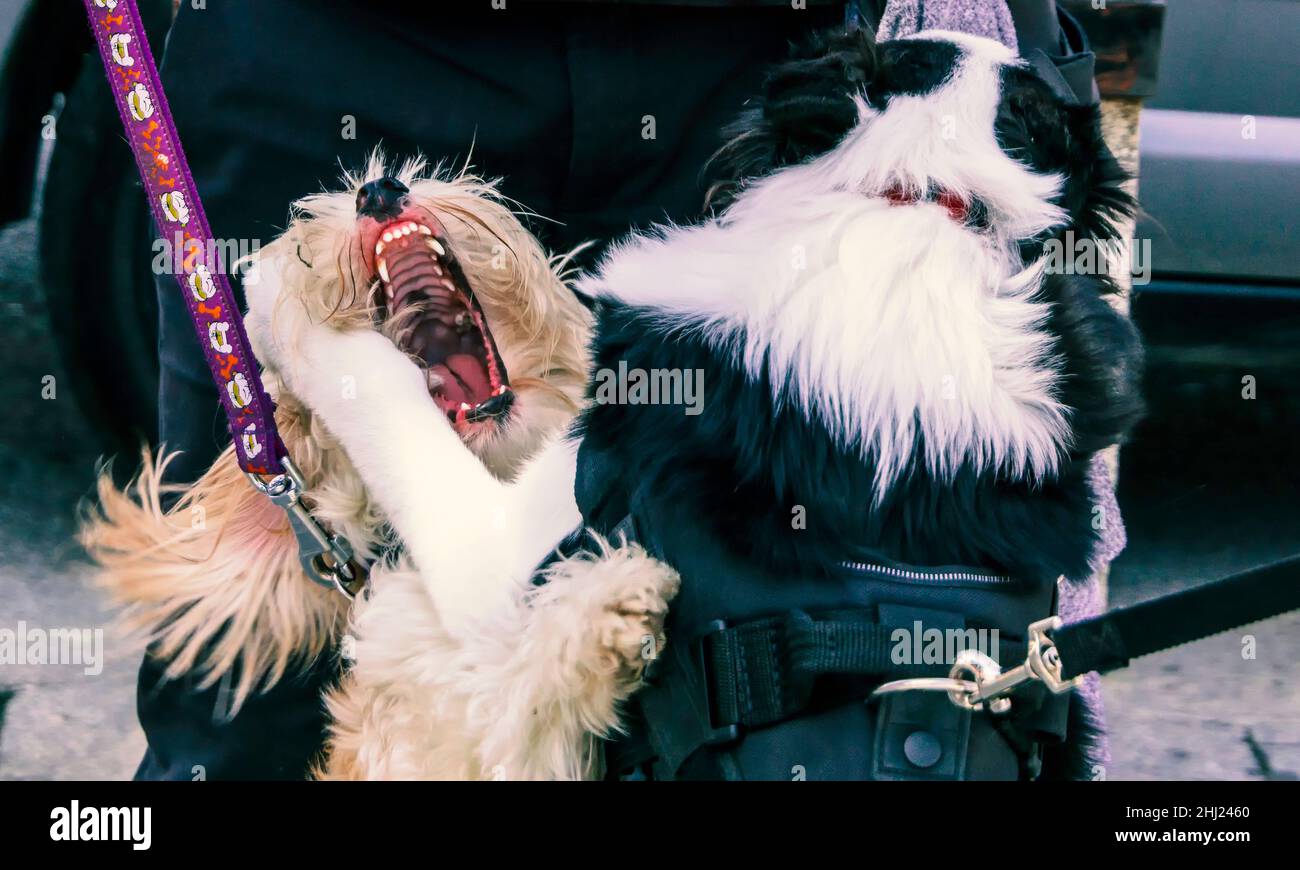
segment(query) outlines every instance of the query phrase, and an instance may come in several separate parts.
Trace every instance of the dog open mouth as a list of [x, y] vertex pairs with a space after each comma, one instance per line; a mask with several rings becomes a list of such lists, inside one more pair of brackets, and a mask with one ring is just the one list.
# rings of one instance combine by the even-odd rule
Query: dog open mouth
[[435, 222], [416, 214], [408, 214], [381, 225], [372, 246], [373, 263], [383, 297], [377, 308], [385, 319], [398, 321], [395, 339], [401, 349], [424, 361], [431, 397], [459, 430], [479, 423], [503, 423], [515, 398], [486, 318], [463, 271]]

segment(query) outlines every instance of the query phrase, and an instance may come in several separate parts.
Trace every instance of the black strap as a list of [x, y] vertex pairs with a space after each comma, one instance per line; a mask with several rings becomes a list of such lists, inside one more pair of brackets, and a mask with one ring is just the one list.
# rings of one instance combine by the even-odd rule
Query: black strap
[[[717, 629], [701, 639], [714, 726], [762, 727], [793, 717], [808, 708], [816, 678], [825, 675], [850, 675], [876, 678], [840, 688], [836, 702], [864, 696], [882, 679], [947, 675], [949, 665], [893, 661], [898, 627], [870, 621], [868, 611], [835, 613], [829, 619], [815, 619], [802, 611]], [[1025, 659], [1026, 644], [1001, 641], [998, 660], [1010, 666]], [[910, 638], [913, 628], [904, 628]]]
[[1131, 659], [1187, 643], [1266, 618], [1300, 608], [1300, 555], [1265, 566], [1232, 575], [1220, 580], [1116, 610], [1051, 632], [1062, 662], [1063, 680], [1093, 671], [1104, 673], [1128, 666]]

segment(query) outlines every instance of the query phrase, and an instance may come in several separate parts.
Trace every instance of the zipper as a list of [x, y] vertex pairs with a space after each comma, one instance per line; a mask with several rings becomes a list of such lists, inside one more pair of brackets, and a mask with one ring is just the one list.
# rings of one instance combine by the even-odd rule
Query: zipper
[[933, 582], [937, 583], [950, 582], [979, 583], [993, 585], [1014, 584], [1014, 578], [1004, 575], [997, 575], [957, 569], [917, 569], [903, 568], [879, 563], [844, 561], [839, 565], [854, 572], [879, 574], [889, 578], [911, 582]]

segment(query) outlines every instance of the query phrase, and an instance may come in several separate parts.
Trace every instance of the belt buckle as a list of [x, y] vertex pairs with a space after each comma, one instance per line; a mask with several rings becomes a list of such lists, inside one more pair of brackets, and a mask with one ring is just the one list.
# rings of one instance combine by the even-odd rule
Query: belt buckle
[[716, 619], [709, 622], [694, 644], [696, 648], [694, 652], [698, 659], [699, 672], [702, 678], [702, 685], [706, 714], [712, 731], [704, 741], [704, 746], [715, 747], [731, 744], [739, 740], [741, 736], [740, 724], [717, 725], [716, 720], [716, 706], [713, 688], [713, 677], [707, 653], [707, 644], [717, 635], [731, 627], [725, 619]]
[[248, 475], [253, 484], [275, 504], [285, 511], [297, 542], [300, 566], [315, 583], [335, 589], [349, 599], [354, 598], [365, 586], [365, 572], [355, 560], [350, 542], [342, 534], [331, 534], [313, 517], [301, 498], [305, 490], [305, 482], [300, 470], [287, 456], [282, 461], [285, 472], [265, 482], [252, 473]]

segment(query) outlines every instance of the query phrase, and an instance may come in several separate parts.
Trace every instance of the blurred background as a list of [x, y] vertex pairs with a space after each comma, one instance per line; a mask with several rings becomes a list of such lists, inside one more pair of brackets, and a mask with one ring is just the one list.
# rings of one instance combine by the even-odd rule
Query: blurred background
[[[1110, 572], [1110, 605], [1121, 606], [1300, 551], [1300, 258], [1297, 254], [1296, 202], [1300, 200], [1300, 64], [1295, 63], [1299, 0], [1074, 0], [1068, 3], [1094, 39], [1101, 87], [1116, 118], [1139, 116], [1136, 141], [1143, 215], [1135, 239], [1150, 242], [1150, 282], [1134, 288], [1130, 309], [1147, 342], [1149, 417], [1121, 454], [1119, 494], [1130, 543]], [[92, 54], [81, 4], [72, 0], [0, 0], [0, 152], [5, 182], [0, 204], [0, 574], [0, 626], [106, 628], [105, 668], [92, 678], [74, 666], [0, 665], [0, 779], [129, 777], [144, 747], [134, 714], [134, 680], [140, 651], [116, 638], [74, 534], [100, 460], [117, 455], [116, 474], [132, 472], [140, 444], [156, 435], [156, 333], [149, 219], [98, 61]], [[1256, 657], [1242, 658], [1242, 632], [1225, 634], [1139, 661], [1105, 681], [1114, 755], [1107, 779], [1296, 779], [1300, 773], [1300, 614], [1251, 625]], [[171, 14], [171, 0], [140, 0], [157, 54]]]

